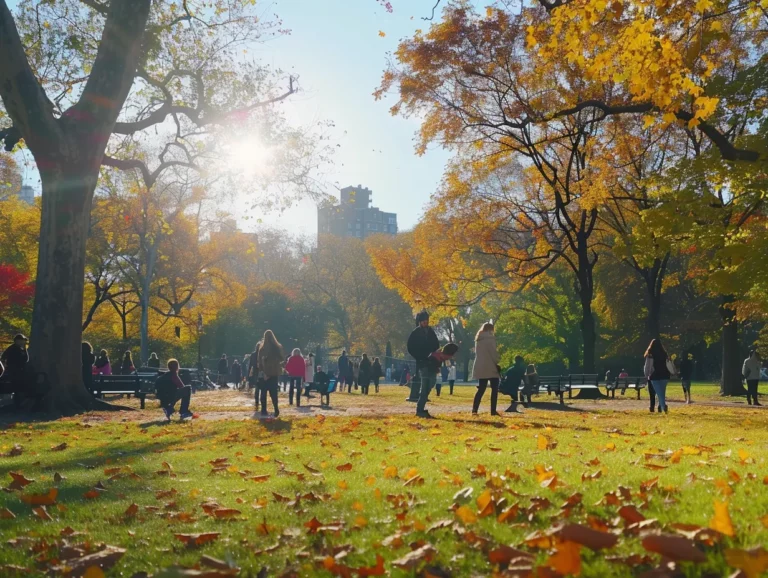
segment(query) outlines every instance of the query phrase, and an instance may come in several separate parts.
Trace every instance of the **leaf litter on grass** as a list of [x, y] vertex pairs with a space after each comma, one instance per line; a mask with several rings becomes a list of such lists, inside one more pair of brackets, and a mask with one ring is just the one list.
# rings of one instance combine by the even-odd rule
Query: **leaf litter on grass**
[[[508, 418], [508, 429], [448, 417], [426, 429], [403, 415], [379, 419], [327, 417], [290, 421], [291, 428], [278, 429], [259, 423], [195, 421], [157, 431], [114, 421], [88, 427], [64, 419], [29, 431], [23, 424], [4, 429], [2, 444], [7, 449], [23, 444], [24, 451], [13, 457], [8, 490], [0, 494], [1, 538], [15, 546], [0, 555], [0, 563], [67, 574], [65, 556], [105, 561], [77, 571], [155, 574], [174, 565], [190, 575], [195, 571], [237, 574], [366, 576], [423, 574], [461, 576], [480, 571], [500, 576], [637, 575], [645, 572], [669, 575], [669, 563], [691, 576], [741, 572], [745, 577], [758, 576], [768, 568], [768, 556], [758, 546], [768, 538], [768, 498], [763, 497], [767, 436], [757, 424], [739, 427], [751, 442], [747, 451], [726, 424], [736, 417], [728, 410], [700, 408], [701, 424], [692, 418], [600, 414], [559, 415], [536, 412], [535, 421]], [[64, 449], [51, 453], [64, 436], [69, 440]], [[527, 439], [533, 450], [520, 451]], [[724, 496], [721, 479], [731, 491]], [[59, 534], [64, 525], [73, 532]]]

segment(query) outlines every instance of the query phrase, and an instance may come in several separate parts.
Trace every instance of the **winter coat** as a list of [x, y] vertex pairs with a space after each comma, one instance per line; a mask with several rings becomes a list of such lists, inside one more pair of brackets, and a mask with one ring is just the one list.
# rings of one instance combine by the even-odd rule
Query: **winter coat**
[[219, 360], [218, 365], [218, 373], [221, 374], [228, 374], [229, 371], [228, 360], [223, 358]]
[[343, 354], [338, 359], [338, 365], [339, 375], [346, 375], [348, 371], [349, 362], [347, 356]]
[[372, 379], [380, 379], [383, 375], [382, 367], [379, 361], [374, 361], [372, 365], [371, 371], [371, 375]]
[[665, 356], [660, 356], [657, 360], [651, 356], [645, 357], [644, 376], [651, 381], [658, 380], [670, 380], [671, 374], [667, 366], [667, 362], [668, 358]]
[[694, 369], [694, 362], [689, 359], [682, 359], [680, 366], [680, 377], [682, 381], [691, 381]]
[[371, 375], [372, 367], [372, 362], [368, 359], [362, 359], [359, 365], [358, 372], [359, 380], [362, 382], [367, 382], [371, 380], [372, 374]]
[[235, 361], [231, 367], [231, 374], [234, 382], [237, 383], [241, 381], [242, 377], [242, 368], [239, 362]]
[[472, 379], [477, 379], [500, 378], [498, 366], [499, 360], [499, 355], [497, 349], [495, 336], [493, 332], [487, 331], [482, 331], [477, 337], [475, 344], [475, 352], [476, 356], [473, 366]]
[[742, 374], [746, 379], [750, 381], [755, 380], [759, 380], [761, 376], [761, 363], [759, 359], [755, 357], [750, 357], [744, 360], [742, 370]]
[[420, 326], [414, 329], [408, 338], [407, 347], [408, 353], [416, 360], [417, 368], [426, 367], [429, 356], [440, 348], [438, 339], [432, 327], [423, 328]]
[[147, 362], [147, 366], [153, 368], [158, 368], [159, 370], [160, 364], [160, 359], [156, 357], [152, 358], [153, 357], [150, 357]]
[[525, 363], [518, 363], [509, 368], [505, 374], [504, 380], [501, 385], [500, 391], [506, 395], [511, 395], [519, 390], [521, 386], [521, 382], [525, 379], [526, 367]]
[[304, 378], [306, 373], [306, 369], [305, 362], [304, 358], [300, 355], [292, 355], [288, 360], [285, 367], [287, 373], [292, 377], [299, 377]]

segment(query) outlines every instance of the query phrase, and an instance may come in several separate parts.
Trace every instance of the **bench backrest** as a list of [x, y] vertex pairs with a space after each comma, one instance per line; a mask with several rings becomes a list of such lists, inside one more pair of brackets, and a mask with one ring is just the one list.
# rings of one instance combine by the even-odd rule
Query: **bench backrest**
[[592, 385], [597, 386], [599, 379], [597, 374], [572, 374], [568, 376], [568, 383], [571, 385]]
[[94, 385], [98, 385], [99, 388], [112, 388], [125, 387], [140, 388], [141, 378], [139, 375], [98, 375], [94, 377]]
[[544, 387], [552, 385], [559, 385], [564, 378], [561, 376], [539, 376], [538, 380], [538, 384], [540, 387]]

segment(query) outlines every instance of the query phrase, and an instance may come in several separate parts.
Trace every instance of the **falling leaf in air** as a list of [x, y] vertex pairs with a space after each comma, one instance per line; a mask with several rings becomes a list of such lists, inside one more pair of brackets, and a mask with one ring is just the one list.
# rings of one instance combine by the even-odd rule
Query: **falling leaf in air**
[[386, 34], [384, 31], [380, 30], [379, 29], [378, 36], [383, 38], [384, 36], [385, 38]]
[[714, 503], [714, 515], [709, 524], [709, 527], [720, 532], [725, 535], [731, 537], [735, 536], [735, 532], [729, 512], [728, 507], [728, 501], [722, 502], [715, 500]]

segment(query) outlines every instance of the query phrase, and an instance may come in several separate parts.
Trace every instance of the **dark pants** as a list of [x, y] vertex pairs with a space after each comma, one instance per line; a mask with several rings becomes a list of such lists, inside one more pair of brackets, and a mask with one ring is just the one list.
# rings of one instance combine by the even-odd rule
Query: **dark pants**
[[449, 394], [452, 395], [453, 395], [454, 386], [455, 384], [455, 380], [450, 380], [448, 381], [449, 387]]
[[380, 379], [381, 378], [377, 377], [373, 379], [373, 381], [375, 388], [375, 392], [378, 393], [379, 391], [379, 385]]
[[754, 404], [758, 404], [758, 388], [759, 380], [746, 379], [747, 387], [747, 397], [748, 403], [752, 404], [752, 400], [754, 400]]
[[261, 407], [261, 415], [267, 415], [267, 393], [270, 397], [276, 414], [278, 413], [278, 376], [274, 376], [264, 380], [261, 385], [260, 391]]
[[264, 384], [263, 378], [251, 378], [250, 383], [254, 389], [254, 393], [255, 409], [258, 410], [260, 405], [260, 394]]
[[365, 378], [360, 380], [360, 385], [362, 394], [368, 395], [369, 391], [370, 381], [368, 378]]
[[423, 412], [425, 409], [429, 394], [436, 382], [436, 371], [432, 371], [428, 368], [419, 368], [418, 375], [413, 381], [418, 381], [420, 389], [417, 404], [417, 413]]
[[188, 385], [181, 388], [178, 388], [173, 392], [171, 397], [165, 400], [163, 407], [173, 410], [176, 403], [181, 400], [180, 412], [183, 414], [189, 412], [189, 407], [191, 396], [191, 386]]
[[300, 407], [301, 389], [302, 378], [293, 376], [289, 378], [289, 404], [293, 405], [294, 391], [295, 391], [296, 402], [296, 406]]
[[491, 414], [496, 414], [497, 412], [498, 391], [499, 385], [499, 378], [484, 378], [479, 379], [479, 383], [473, 404], [473, 413], [477, 413], [482, 399], [489, 383], [491, 387]]
[[349, 393], [351, 393], [353, 388], [354, 382], [354, 376], [352, 375], [347, 375], [345, 381], [346, 381], [347, 391]]
[[[649, 379], [647, 386], [649, 395], [650, 403], [650, 411], [653, 412], [655, 407], [656, 401], [656, 393], [654, 387]], [[660, 408], [659, 407], [661, 413], [661, 406]]]

